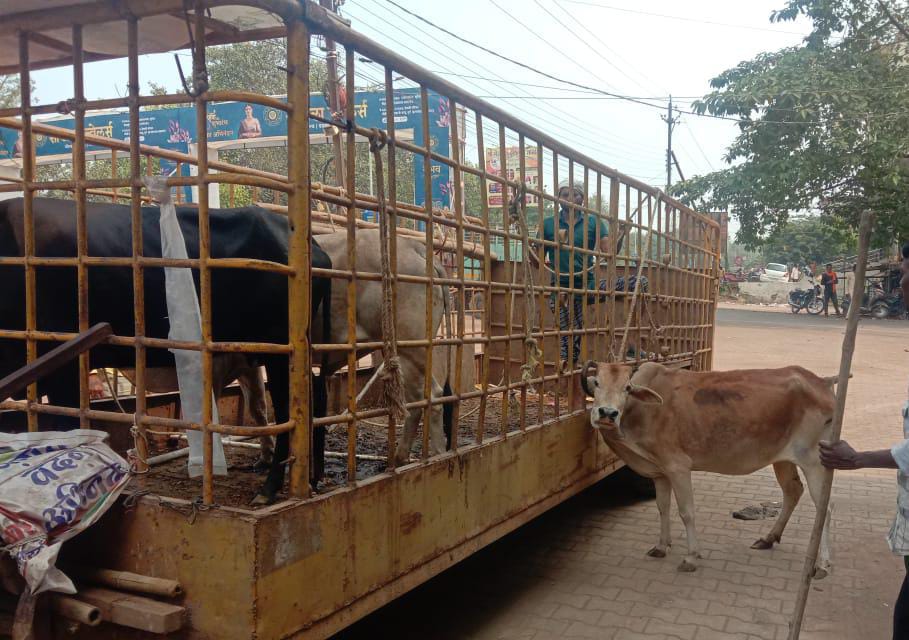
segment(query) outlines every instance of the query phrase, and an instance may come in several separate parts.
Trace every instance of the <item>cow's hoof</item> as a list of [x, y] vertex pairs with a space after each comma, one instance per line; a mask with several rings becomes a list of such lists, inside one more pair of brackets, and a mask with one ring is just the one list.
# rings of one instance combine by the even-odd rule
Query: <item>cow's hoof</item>
[[773, 548], [774, 542], [765, 538], [761, 538], [751, 545], [750, 549], [761, 550], [768, 550]]
[[694, 563], [690, 562], [686, 559], [680, 563], [677, 569], [680, 572], [684, 572], [688, 573], [696, 571], [697, 567]]
[[829, 570], [821, 567], [815, 567], [811, 577], [815, 580], [821, 580], [827, 577], [829, 574]]
[[251, 506], [267, 506], [273, 504], [276, 500], [276, 496], [274, 495], [257, 494], [251, 502]]
[[663, 549], [657, 546], [649, 550], [646, 554], [647, 556], [655, 558], [665, 558], [667, 554], [666, 550]]

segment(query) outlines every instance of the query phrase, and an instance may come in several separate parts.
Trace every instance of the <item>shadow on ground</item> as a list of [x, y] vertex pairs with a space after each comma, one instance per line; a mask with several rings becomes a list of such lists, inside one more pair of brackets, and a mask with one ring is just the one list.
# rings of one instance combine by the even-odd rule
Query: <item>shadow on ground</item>
[[[402, 639], [455, 639], [468, 638], [487, 627], [492, 618], [521, 600], [524, 594], [539, 584], [553, 582], [533, 563], [522, 564], [521, 557], [536, 556], [564, 531], [575, 527], [592, 513], [627, 507], [653, 498], [653, 484], [624, 468], [475, 554], [334, 636], [334, 640], [371, 640], [392, 636]], [[565, 540], [560, 538], [558, 549], [551, 547], [552, 554], [565, 553]]]

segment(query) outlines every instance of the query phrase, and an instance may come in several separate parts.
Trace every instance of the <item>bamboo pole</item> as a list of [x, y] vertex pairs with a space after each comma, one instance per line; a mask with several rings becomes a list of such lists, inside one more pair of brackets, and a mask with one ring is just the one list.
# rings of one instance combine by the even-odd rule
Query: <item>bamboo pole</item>
[[[816, 516], [806, 555], [794, 612], [790, 625], [788, 640], [798, 640], [823, 530], [827, 517], [833, 478], [833, 470], [826, 470], [820, 498], [816, 506]], [[848, 313], [836, 392], [836, 399], [831, 436], [832, 441], [838, 441], [841, 435], [845, 405], [858, 324], [860, 304], [851, 304]], [[867, 256], [874, 216], [870, 211], [864, 211], [861, 217], [859, 232], [859, 249], [852, 294], [853, 301], [860, 301], [862, 297]]]
[[183, 591], [182, 586], [176, 580], [164, 579], [123, 571], [85, 567], [76, 567], [73, 572], [78, 578], [92, 584], [143, 594], [160, 596], [172, 598], [182, 595]]
[[97, 626], [101, 621], [101, 612], [97, 607], [73, 597], [58, 593], [54, 593], [51, 600], [52, 609], [55, 613], [68, 619], [89, 626]]

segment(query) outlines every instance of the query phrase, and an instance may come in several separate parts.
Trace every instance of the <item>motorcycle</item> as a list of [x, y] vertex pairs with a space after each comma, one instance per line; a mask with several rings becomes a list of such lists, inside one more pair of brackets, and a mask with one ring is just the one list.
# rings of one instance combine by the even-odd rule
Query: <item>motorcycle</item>
[[821, 287], [816, 284], [812, 288], [806, 289], [798, 289], [794, 290], [789, 293], [789, 302], [792, 313], [798, 313], [804, 308], [810, 315], [818, 315], [823, 309], [823, 301], [821, 293]]
[[[877, 318], [882, 319], [890, 316], [888, 298], [891, 297], [886, 294], [881, 284], [877, 282], [869, 282], [863, 293], [859, 313], [864, 316], [872, 315]], [[843, 315], [847, 314], [852, 301], [852, 296], [846, 293], [841, 302], [841, 306]], [[876, 314], [873, 310], [878, 307]]]
[[901, 317], [906, 314], [906, 310], [901, 291], [898, 290], [888, 295], [878, 297], [872, 302], [871, 309], [871, 316], [877, 319], [885, 319], [889, 317]]

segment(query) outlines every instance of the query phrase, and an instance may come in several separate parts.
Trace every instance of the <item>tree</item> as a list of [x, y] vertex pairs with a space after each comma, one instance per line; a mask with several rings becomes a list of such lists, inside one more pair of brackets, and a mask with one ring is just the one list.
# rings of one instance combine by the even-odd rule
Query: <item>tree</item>
[[18, 76], [12, 75], [0, 75], [0, 108], [10, 108], [20, 106], [21, 97], [19, 80]]
[[763, 244], [763, 254], [765, 261], [801, 265], [813, 262], [821, 263], [826, 260], [854, 253], [856, 242], [855, 234], [850, 230], [835, 226], [828, 220], [814, 216], [792, 218], [778, 228]]
[[881, 8], [881, 3], [864, 0], [789, 0], [785, 8], [771, 16], [773, 21], [791, 20], [802, 14], [813, 20], [813, 31], [800, 46], [762, 54], [712, 79], [713, 92], [693, 106], [699, 113], [739, 119], [739, 134], [725, 156], [731, 167], [681, 183], [674, 191], [688, 203], [702, 198], [709, 209], [730, 208], [742, 224], [737, 239], [753, 247], [785, 224], [792, 212], [817, 211], [853, 229], [862, 210], [871, 209], [877, 213], [877, 245], [909, 234], [909, 174], [903, 166], [909, 149], [909, 59], [905, 36]]

